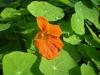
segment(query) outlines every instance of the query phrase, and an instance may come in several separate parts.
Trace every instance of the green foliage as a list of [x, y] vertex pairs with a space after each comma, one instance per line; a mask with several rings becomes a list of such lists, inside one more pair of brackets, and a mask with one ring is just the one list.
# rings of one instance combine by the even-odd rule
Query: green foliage
[[75, 9], [76, 12], [79, 16], [80, 14], [80, 16], [83, 20], [86, 19], [87, 19], [93, 23], [94, 23], [95, 26], [99, 29], [100, 29], [100, 26], [98, 18], [99, 18], [99, 11], [97, 11], [95, 7], [89, 8], [87, 6], [83, 5], [83, 3], [82, 2], [78, 2], [77, 4], [76, 2]]
[[2, 31], [7, 29], [12, 25], [10, 24], [0, 24], [0, 31]]
[[[60, 19], [63, 18], [64, 14], [63, 10], [62, 9], [52, 5], [46, 2], [40, 1], [42, 2], [34, 1], [30, 3], [27, 8], [30, 13], [36, 17], [40, 16], [44, 17], [50, 21], [55, 21]], [[48, 11], [48, 9], [49, 9], [49, 10]]]
[[58, 0], [72, 7], [75, 5], [69, 1], [71, 0]]
[[[66, 75], [73, 75], [75, 70], [76, 71], [79, 70], [77, 68], [79, 67], [77, 65], [72, 58], [68, 53], [69, 52], [67, 52], [63, 50], [62, 50], [57, 58], [56, 58], [52, 60], [48, 60], [44, 58], [42, 58], [42, 60], [40, 64], [40, 68], [41, 72], [42, 72], [46, 75], [63, 75], [61, 74]], [[75, 74], [75, 75], [79, 75], [79, 72]], [[76, 70], [76, 69], [77, 69], [77, 70]]]
[[90, 0], [96, 5], [100, 5], [100, 0]]
[[73, 31], [76, 31], [74, 32], [78, 34], [81, 35], [85, 34], [84, 21], [80, 15], [78, 14], [73, 14], [71, 20], [71, 24]]
[[64, 41], [73, 45], [76, 45], [80, 43], [81, 42], [80, 38], [76, 35], [73, 35], [69, 37], [68, 38], [64, 37], [63, 38]]
[[32, 54], [21, 52], [14, 52], [10, 53], [4, 56], [3, 61], [3, 69], [4, 75], [33, 75], [33, 73], [31, 71], [32, 66], [36, 60], [36, 56]]
[[[0, 75], [100, 75], [100, 21], [100, 17], [99, 19], [100, 13], [100, 0], [44, 0], [46, 1], [40, 0], [33, 0], [35, 1], [29, 0], [0, 0]], [[35, 41], [36, 35], [40, 30], [38, 27], [36, 20], [36, 16], [37, 17], [41, 16], [47, 19], [50, 23], [55, 25], [59, 25], [62, 31], [61, 39], [64, 45], [63, 49], [60, 51], [59, 49], [59, 54], [56, 58], [49, 60], [40, 55], [38, 49], [35, 45]]]
[[84, 64], [82, 64], [81, 69], [81, 71], [82, 75], [96, 75], [95, 71], [94, 70], [91, 66]]
[[86, 7], [81, 1], [79, 3], [78, 1], [75, 5], [75, 11], [77, 13], [73, 15], [71, 19], [72, 27], [72, 28], [75, 32], [76, 33], [80, 35], [81, 35], [85, 34], [84, 21], [85, 20], [87, 19], [92, 22], [95, 26], [96, 27], [99, 29], [100, 29], [100, 26], [98, 18], [99, 18], [99, 11], [95, 10], [97, 9], [93, 7], [94, 8], [90, 8]]
[[1, 13], [1, 17], [3, 18], [7, 18], [14, 17], [18, 15], [20, 15], [22, 14], [15, 9], [13, 8], [5, 8]]
[[100, 40], [90, 27], [87, 25], [87, 27], [89, 30], [94, 39], [99, 43], [100, 43]]

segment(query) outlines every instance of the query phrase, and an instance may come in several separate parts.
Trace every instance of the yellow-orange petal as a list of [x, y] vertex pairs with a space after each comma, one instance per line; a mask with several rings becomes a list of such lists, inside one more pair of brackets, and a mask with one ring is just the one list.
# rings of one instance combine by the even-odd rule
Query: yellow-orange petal
[[49, 27], [48, 34], [50, 34], [54, 36], [61, 37], [59, 36], [63, 33], [62, 32], [59, 25], [55, 25], [49, 24]]
[[34, 42], [36, 42], [36, 46], [39, 50], [39, 53], [44, 57], [48, 59], [52, 59], [58, 56], [58, 49], [51, 43], [43, 39], [38, 39]]
[[48, 21], [44, 18], [42, 17], [38, 17], [36, 18], [38, 25], [38, 26], [41, 30], [45, 31], [48, 30], [49, 26], [49, 25]]
[[64, 44], [63, 43], [59, 37], [49, 36], [48, 38], [50, 42], [54, 45], [60, 50], [63, 48]]

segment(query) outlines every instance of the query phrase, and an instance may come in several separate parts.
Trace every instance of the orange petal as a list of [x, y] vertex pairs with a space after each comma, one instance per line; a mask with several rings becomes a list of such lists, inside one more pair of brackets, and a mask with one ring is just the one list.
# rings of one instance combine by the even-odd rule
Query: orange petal
[[59, 36], [63, 33], [62, 32], [59, 25], [55, 25], [49, 24], [49, 27], [48, 34], [50, 34], [54, 36], [61, 37]]
[[50, 59], [54, 58], [58, 56], [58, 50], [51, 42], [47, 42], [47, 44], [49, 48], [52, 53], [52, 58], [50, 58]]
[[41, 30], [46, 31], [44, 30], [48, 30], [49, 23], [48, 22], [45, 18], [41, 17], [37, 17], [36, 19], [38, 24], [38, 26]]
[[60, 38], [52, 36], [49, 36], [48, 38], [53, 45], [55, 45], [60, 51], [62, 49], [64, 45], [60, 39]]
[[36, 42], [36, 46], [39, 50], [39, 53], [44, 57], [48, 59], [52, 59], [58, 56], [58, 49], [49, 42], [48, 42], [45, 40], [41, 39], [37, 39]]

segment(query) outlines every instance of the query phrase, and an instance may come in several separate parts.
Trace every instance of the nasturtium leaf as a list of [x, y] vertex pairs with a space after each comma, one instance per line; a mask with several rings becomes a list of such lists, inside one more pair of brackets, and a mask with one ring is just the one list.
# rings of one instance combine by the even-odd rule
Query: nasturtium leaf
[[58, 0], [68, 5], [69, 6], [74, 7], [74, 6], [73, 2], [72, 4], [70, 0]]
[[88, 65], [84, 64], [82, 64], [81, 69], [81, 74], [84, 75], [97, 75], [92, 67]]
[[99, 70], [100, 68], [100, 52], [95, 49], [96, 48], [91, 46], [85, 45], [80, 45], [79, 48], [79, 50], [82, 56], [86, 57], [84, 58], [89, 58], [95, 63]]
[[[71, 56], [67, 53], [68, 52], [63, 50], [60, 52], [59, 56], [56, 58], [52, 60], [48, 60], [42, 57], [42, 59], [41, 59], [41, 63], [40, 63], [40, 71], [45, 74], [44, 75], [73, 75], [74, 74], [74, 75], [80, 75], [78, 70], [77, 70], [76, 69], [78, 69], [77, 65], [74, 60], [71, 58]], [[74, 73], [75, 71], [76, 73]], [[77, 67], [77, 68], [76, 67]], [[76, 68], [76, 69], [75, 69]], [[75, 70], [76, 70], [76, 71]], [[78, 72], [77, 71], [78, 71]], [[73, 74], [72, 73], [73, 73]]]
[[100, 5], [100, 0], [90, 0], [96, 5]]
[[11, 24], [0, 24], [0, 31], [6, 30], [6, 29], [10, 28]]
[[97, 66], [98, 69], [100, 69], [100, 52], [95, 49], [95, 47], [90, 47], [92, 46], [88, 47], [87, 52], [87, 54], [90, 58]]
[[71, 27], [71, 20], [68, 20], [64, 21], [58, 21], [58, 26], [59, 24], [63, 32], [63, 34], [65, 34], [69, 36], [70, 35], [74, 32], [73, 31]]
[[85, 34], [84, 21], [80, 15], [78, 14], [73, 14], [71, 20], [71, 26], [73, 30], [76, 34], [82, 35]]
[[26, 34], [31, 33], [34, 29], [32, 27], [31, 29], [27, 29], [21, 32], [22, 34]]
[[60, 19], [63, 18], [64, 14], [63, 10], [61, 8], [54, 6], [53, 5], [48, 3], [44, 1], [32, 1], [27, 7], [28, 11], [34, 16], [36, 17], [41, 16], [49, 20], [50, 21], [55, 21]]
[[87, 49], [89, 49], [87, 45], [83, 44], [79, 44], [81, 45], [78, 45], [78, 50], [83, 58], [86, 58], [84, 59], [88, 58], [87, 51]]
[[87, 34], [89, 35], [85, 35], [85, 42], [92, 46], [99, 48], [100, 48], [100, 43], [99, 43], [95, 40], [91, 34]]
[[86, 24], [87, 27], [94, 39], [95, 40], [99, 43], [100, 43], [100, 40], [90, 27], [87, 25]]
[[64, 42], [64, 50], [66, 50], [75, 61], [78, 62], [81, 60], [81, 56], [79, 50], [78, 52], [78, 47], [74, 45], [72, 45], [66, 42]]
[[63, 39], [64, 41], [73, 45], [76, 45], [80, 43], [81, 42], [80, 38], [76, 35], [72, 35], [72, 36], [67, 37], [69, 38], [63, 37]]
[[80, 16], [82, 19], [83, 20], [87, 19], [93, 23], [98, 29], [100, 29], [99, 18], [99, 12], [95, 7], [91, 8], [89, 8], [86, 6], [80, 1], [81, 2], [77, 2], [75, 5], [75, 10], [78, 15], [80, 15]]
[[31, 70], [32, 67], [35, 62], [37, 57], [35, 55], [28, 53], [20, 52], [16, 51], [5, 55], [3, 59], [3, 71], [4, 75], [34, 75]]
[[14, 17], [22, 14], [17, 10], [13, 8], [6, 8], [1, 12], [0, 16], [3, 18], [9, 18]]

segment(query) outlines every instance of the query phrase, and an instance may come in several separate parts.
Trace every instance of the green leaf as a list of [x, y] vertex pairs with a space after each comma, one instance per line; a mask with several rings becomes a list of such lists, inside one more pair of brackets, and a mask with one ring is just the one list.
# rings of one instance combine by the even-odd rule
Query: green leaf
[[100, 68], [100, 52], [95, 49], [96, 48], [91, 46], [85, 45], [80, 45], [79, 50], [81, 54], [81, 55], [85, 57], [85, 61], [87, 57], [87, 60], [91, 59], [96, 65], [99, 70]]
[[81, 20], [87, 19], [93, 23], [94, 23], [95, 27], [99, 29], [100, 29], [99, 18], [99, 12], [95, 7], [91, 8], [89, 8], [86, 6], [80, 1], [81, 2], [77, 2], [75, 5], [75, 10], [78, 15], [81, 15], [79, 16], [83, 19]]
[[79, 51], [78, 50], [77, 46], [69, 44], [70, 43], [64, 42], [64, 50], [66, 50], [75, 61], [78, 62], [81, 60], [81, 56]]
[[64, 37], [63, 38], [64, 41], [73, 45], [76, 45], [80, 43], [81, 42], [80, 38], [76, 35], [73, 35], [69, 37], [68, 38]]
[[88, 57], [87, 50], [91, 48], [89, 47], [88, 46], [84, 44], [80, 44], [79, 46], [78, 44], [78, 49], [77, 49], [80, 53], [83, 58], [85, 58], [85, 60], [88, 59], [89, 55]]
[[77, 2], [75, 5], [75, 8], [76, 14], [73, 14], [71, 20], [71, 25], [74, 32], [80, 35], [81, 35], [85, 34], [84, 21], [86, 19], [87, 19], [93, 23], [94, 23], [95, 27], [99, 29], [100, 29], [99, 18], [99, 11], [95, 10], [97, 9], [93, 7], [92, 9], [87, 7], [80, 1], [81, 2]]
[[91, 34], [87, 34], [89, 35], [85, 35], [85, 42], [92, 46], [99, 48], [100, 48], [100, 43], [99, 43], [93, 38]]
[[94, 39], [95, 40], [99, 43], [100, 43], [100, 40], [90, 27], [87, 25], [86, 25]]
[[74, 31], [76, 31], [74, 32], [78, 34], [81, 35], [85, 34], [84, 21], [81, 16], [77, 14], [73, 14], [71, 20], [71, 26], [73, 30]]
[[28, 53], [21, 52], [15, 51], [17, 52], [13, 52], [5, 55], [3, 59], [3, 71], [4, 75], [34, 75], [31, 71], [32, 66], [36, 60], [36, 56], [32, 54]]
[[[40, 64], [40, 68], [41, 72], [45, 74], [46, 75], [74, 75], [72, 74], [76, 75], [79, 75], [79, 71], [75, 69], [77, 69], [78, 69], [77, 65], [73, 59], [71, 57], [66, 51], [62, 50], [57, 58], [56, 58], [52, 60], [48, 60], [44, 58], [43, 57]], [[74, 73], [75, 72], [77, 73]], [[77, 68], [76, 68], [76, 67], [77, 67]]]
[[64, 14], [63, 10], [60, 8], [52, 5], [44, 1], [32, 1], [27, 7], [28, 11], [34, 16], [36, 17], [41, 16], [49, 20], [50, 21], [55, 21], [60, 19], [63, 18]]
[[69, 36], [70, 35], [74, 32], [73, 31], [71, 27], [71, 20], [67, 20], [63, 21], [59, 20], [61, 21], [58, 21], [58, 26], [59, 24], [63, 32], [63, 34], [65, 34]]
[[9, 18], [14, 17], [18, 15], [21, 15], [21, 13], [17, 10], [13, 8], [6, 8], [0, 13], [2, 14], [0, 14], [2, 18]]
[[6, 29], [10, 28], [11, 24], [0, 24], [0, 31], [6, 30]]
[[95, 71], [94, 70], [91, 66], [84, 64], [82, 64], [81, 69], [81, 74], [84, 75], [96, 75]]
[[21, 32], [22, 34], [26, 34], [31, 33], [34, 29], [32, 27], [31, 29], [27, 29]]
[[90, 0], [96, 5], [100, 5], [100, 0]]
[[[29, 48], [28, 46], [27, 52], [31, 53], [35, 53], [36, 52], [36, 48], [34, 44], [33, 45], [33, 40], [34, 40], [33, 38], [32, 43], [31, 41]], [[27, 41], [26, 43], [28, 43]]]
[[74, 7], [74, 6], [73, 2], [72, 4], [70, 0], [58, 0], [68, 5], [69, 6]]
[[96, 65], [99, 70], [100, 68], [100, 52], [95, 49], [95, 47], [90, 47], [92, 46], [88, 47], [87, 52], [87, 53], [90, 58]]

